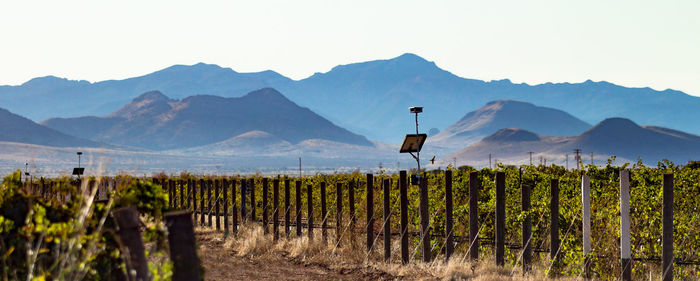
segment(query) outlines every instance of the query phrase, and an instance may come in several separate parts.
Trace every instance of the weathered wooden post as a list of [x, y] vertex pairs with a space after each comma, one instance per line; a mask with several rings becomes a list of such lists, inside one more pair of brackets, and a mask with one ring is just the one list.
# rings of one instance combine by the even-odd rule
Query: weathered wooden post
[[582, 195], [582, 212], [583, 216], [582, 218], [583, 242], [584, 264], [584, 278], [589, 279], [590, 277], [591, 244], [591, 223], [590, 219], [591, 215], [590, 188], [590, 180], [588, 176], [582, 175], [581, 179], [582, 187], [581, 185]]
[[373, 188], [374, 190], [373, 183], [373, 174], [366, 174], [367, 181], [366, 188], [366, 209], [367, 207], [366, 216], [366, 223], [367, 221], [366, 229], [367, 233], [366, 237], [367, 247], [367, 251], [370, 252], [372, 251], [374, 240], [374, 228], [373, 230], [374, 222], [374, 203]]
[[327, 219], [328, 213], [327, 215], [326, 194], [326, 184], [325, 182], [321, 182], [320, 186], [321, 204], [321, 211], [322, 223], [321, 227], [322, 231], [322, 239], [324, 244], [327, 243]]
[[215, 200], [212, 200], [212, 180], [210, 179], [206, 181], [207, 190], [208, 212], [208, 219], [207, 226], [211, 228], [213, 224], [212, 223], [212, 217], [213, 213], [212, 213], [214, 210], [212, 204], [213, 204]]
[[550, 179], [550, 194], [551, 198], [550, 205], [550, 257], [553, 265], [557, 265], [560, 246], [559, 235], [559, 190], [558, 179]]
[[307, 184], [307, 232], [309, 240], [310, 241], [314, 240], [313, 239], [313, 227], [314, 229], [313, 222], [313, 203], [312, 186], [311, 184]]
[[532, 237], [532, 217], [530, 213], [531, 205], [531, 188], [529, 185], [521, 184], [521, 207], [523, 212], [526, 213], [522, 226], [522, 246], [523, 244], [522, 260], [523, 272], [525, 273], [530, 271], [532, 267], [532, 245], [531, 241]]
[[201, 280], [201, 273], [196, 248], [196, 241], [193, 228], [192, 214], [188, 211], [178, 211], [165, 213], [165, 220], [168, 231], [168, 240], [170, 251], [170, 257], [173, 264], [173, 270], [172, 281], [197, 281]]
[[302, 191], [301, 189], [302, 183], [299, 179], [295, 183], [296, 190], [295, 197], [295, 208], [296, 212], [295, 216], [296, 230], [296, 236], [301, 238], [302, 234], [302, 206], [301, 195]]
[[238, 225], [238, 216], [236, 200], [236, 182], [238, 182], [234, 179], [231, 179], [231, 205], [232, 229], [233, 233], [237, 233]]
[[674, 259], [673, 254], [673, 200], [674, 174], [668, 173], [663, 175], [663, 188], [662, 193], [663, 207], [662, 216], [663, 214], [662, 231], [662, 260], [663, 272], [662, 281], [669, 281], [673, 280]]
[[285, 210], [284, 216], [285, 222], [285, 233], [286, 237], [289, 237], [290, 231], [290, 212], [291, 208], [290, 203], [290, 181], [289, 179], [285, 179], [285, 188], [284, 192]]
[[275, 241], [279, 239], [279, 178], [275, 178], [273, 181], [273, 232], [273, 236]]
[[200, 226], [204, 226], [205, 224], [205, 213], [204, 215], [205, 209], [205, 186], [204, 179], [200, 179], [199, 181], [200, 193]]
[[186, 205], [186, 209], [188, 209], [189, 210], [192, 205], [193, 196], [192, 193], [192, 180], [193, 179], [189, 178], [187, 180], [187, 192]]
[[215, 190], [215, 198], [214, 202], [215, 206], [215, 215], [216, 223], [215, 221], [216, 231], [220, 231], [221, 227], [220, 226], [220, 182], [219, 178], [214, 180]]
[[469, 194], [469, 235], [469, 247], [470, 259], [474, 261], [478, 260], [479, 244], [478, 238], [479, 234], [478, 211], [478, 201], [479, 185], [478, 172], [475, 171], [470, 173], [469, 186], [470, 189]]
[[228, 187], [229, 183], [227, 178], [223, 178], [222, 180], [223, 198], [223, 211], [224, 227], [224, 231], [227, 235], [229, 231], [228, 206]]
[[168, 185], [168, 192], [169, 198], [168, 196], [169, 202], [169, 207], [172, 208], [174, 207], [174, 196], [173, 183], [172, 179], [169, 179], [167, 183]]
[[421, 232], [422, 256], [423, 262], [430, 262], [431, 258], [431, 246], [430, 248], [431, 241], [429, 221], [428, 213], [429, 203], [427, 182], [428, 180], [426, 174], [424, 174], [420, 181], [419, 189], [420, 195], [419, 194], [420, 207], [420, 224]]
[[348, 182], [348, 204], [350, 219], [350, 232], [353, 233], [355, 232], [355, 224], [356, 220], [355, 207], [355, 181], [356, 180], [352, 179]]
[[497, 172], [495, 180], [496, 189], [496, 193], [495, 232], [495, 252], [496, 264], [503, 267], [505, 260], [504, 261], [505, 248], [505, 172]]
[[268, 214], [269, 210], [268, 201], [268, 179], [266, 178], [262, 178], [262, 211], [262, 220], [264, 233], [267, 234], [269, 233], [269, 223]]
[[629, 170], [620, 170], [619, 178], [620, 190], [620, 249], [622, 268], [621, 276], [623, 281], [631, 281], [631, 254], [630, 231], [630, 207], [629, 202], [630, 198], [629, 181]]
[[447, 262], [453, 254], [454, 244], [453, 221], [453, 208], [452, 185], [452, 170], [445, 170], [445, 210], [446, 214], [445, 229], [445, 256]]
[[399, 179], [400, 201], [400, 209], [401, 245], [401, 249], [402, 263], [406, 265], [409, 261], [408, 236], [408, 209], [407, 186], [407, 174], [405, 170], [399, 171]]
[[135, 206], [118, 208], [112, 212], [113, 216], [118, 227], [118, 231], [119, 241], [122, 248], [122, 253], [127, 256], [126, 263], [129, 280], [152, 280], [148, 268], [148, 264], [145, 255], [145, 250], [139, 229], [139, 214]]
[[383, 179], [383, 221], [384, 254], [385, 262], [389, 262], [391, 258], [391, 241], [390, 208], [390, 190], [391, 184], [390, 179]]
[[184, 180], [180, 179], [179, 181], [178, 179], [180, 190], [180, 200], [179, 205], [180, 209], [185, 209], [185, 201], [186, 203], [185, 196], [185, 184]]
[[336, 184], [336, 246], [340, 245], [341, 234], [342, 228], [342, 185], [339, 181]]
[[251, 220], [252, 222], [256, 222], [256, 208], [255, 191], [255, 187], [254, 178], [250, 178], [248, 181], [248, 185], [247, 189], [250, 190], [250, 203], [251, 207], [250, 214]]
[[246, 206], [246, 200], [248, 191], [247, 188], [247, 182], [245, 178], [242, 178], [240, 182], [241, 182], [241, 193], [240, 198], [241, 208], [240, 213], [241, 211], [241, 220], [242, 222], [248, 219], [247, 217]]

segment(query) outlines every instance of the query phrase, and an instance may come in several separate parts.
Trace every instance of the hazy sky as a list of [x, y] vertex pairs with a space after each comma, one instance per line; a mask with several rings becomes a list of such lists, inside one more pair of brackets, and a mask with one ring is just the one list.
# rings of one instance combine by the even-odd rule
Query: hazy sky
[[243, 73], [271, 69], [295, 79], [304, 78], [316, 72], [324, 72], [339, 64], [395, 57], [406, 52], [415, 53], [460, 76], [488, 80], [508, 78], [515, 82], [537, 83], [548, 82], [580, 82], [587, 79], [608, 81], [627, 86], [677, 89], [700, 97], [700, 1], [391, 1], [39, 1], [4, 1], [0, 2], [0, 84], [20, 84], [33, 77], [48, 75], [93, 81], [124, 78], [148, 73], [175, 64], [214, 63]]

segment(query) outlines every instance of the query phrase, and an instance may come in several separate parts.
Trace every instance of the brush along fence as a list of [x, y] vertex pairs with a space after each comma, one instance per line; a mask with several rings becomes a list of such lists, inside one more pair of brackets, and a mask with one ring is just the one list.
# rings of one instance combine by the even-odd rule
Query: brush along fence
[[[426, 175], [420, 186], [408, 186], [407, 171], [400, 171], [398, 175], [321, 175], [303, 178], [277, 177], [230, 177], [206, 176], [156, 177], [151, 180], [167, 189], [169, 205], [182, 221], [185, 215], [191, 224], [219, 229], [226, 235], [235, 235], [243, 223], [261, 223], [266, 234], [271, 232], [274, 238], [307, 236], [338, 247], [344, 242], [355, 248], [358, 237], [364, 237], [368, 260], [378, 251], [386, 262], [393, 262], [398, 250], [401, 263], [410, 263], [420, 253], [422, 262], [436, 262], [435, 256], [442, 255], [446, 259], [479, 259], [480, 254], [491, 255], [499, 266], [507, 262], [521, 266], [524, 272], [531, 270], [535, 260], [544, 262], [548, 275], [570, 274], [586, 278], [608, 274], [619, 275], [622, 280], [632, 280], [633, 272], [640, 274], [657, 266], [665, 280], [672, 280], [674, 274], [681, 274], [674, 265], [687, 265], [692, 268], [681, 273], [698, 274], [697, 253], [684, 251], [681, 258], [674, 258], [674, 238], [676, 246], [699, 248], [695, 236], [700, 225], [695, 218], [696, 209], [688, 210], [686, 206], [699, 197], [700, 189], [675, 200], [675, 210], [693, 218], [684, 218], [684, 229], [694, 232], [674, 237], [674, 174], [635, 170], [635, 175], [624, 169], [577, 171], [537, 171], [537, 167], [529, 166], [524, 173], [520, 170], [450, 170]], [[38, 194], [68, 200], [43, 181], [31, 184], [29, 188]], [[682, 174], [684, 188], [697, 185], [698, 176], [698, 171]], [[103, 181], [101, 195], [108, 195], [107, 189], [118, 186], [116, 180]], [[399, 239], [399, 250], [392, 249], [392, 237]], [[171, 245], [181, 230], [172, 229]], [[381, 237], [384, 245], [379, 252], [376, 246]], [[320, 238], [314, 235], [314, 229], [320, 229]]]

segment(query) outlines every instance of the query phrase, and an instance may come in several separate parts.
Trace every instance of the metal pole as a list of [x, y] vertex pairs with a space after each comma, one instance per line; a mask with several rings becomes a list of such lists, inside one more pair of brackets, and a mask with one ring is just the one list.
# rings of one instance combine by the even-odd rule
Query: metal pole
[[[418, 150], [417, 153], [416, 158], [418, 171], [417, 172], [419, 175], [421, 170], [420, 165], [420, 150]], [[419, 132], [418, 127], [418, 113], [415, 113], [416, 132], [416, 136], [418, 136]]]

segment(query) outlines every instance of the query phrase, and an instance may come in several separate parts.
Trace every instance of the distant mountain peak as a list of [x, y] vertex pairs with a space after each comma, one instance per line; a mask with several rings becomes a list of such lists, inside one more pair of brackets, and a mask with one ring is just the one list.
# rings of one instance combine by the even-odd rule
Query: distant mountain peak
[[265, 88], [256, 90], [246, 94], [240, 98], [247, 99], [253, 99], [258, 101], [262, 103], [267, 103], [275, 101], [279, 101], [287, 103], [291, 103], [291, 101], [280, 92], [273, 88]]
[[616, 134], [632, 131], [639, 130], [643, 129], [639, 125], [628, 119], [624, 118], [615, 117], [613, 118], [607, 118], [585, 132], [584, 131], [583, 135], [590, 135], [594, 134], [599, 135], [618, 135]]
[[499, 130], [493, 134], [483, 139], [483, 141], [490, 142], [512, 142], [535, 141], [539, 141], [540, 137], [536, 134], [532, 132], [526, 130], [514, 128], [505, 128]]
[[394, 60], [409, 61], [413, 61], [428, 62], [427, 60], [422, 57], [417, 55], [413, 53], [405, 53], [393, 59]]
[[33, 78], [26, 82], [20, 86], [38, 87], [36, 86], [43, 87], [66, 86], [71, 86], [76, 82], [80, 84], [85, 83], [89, 84], [90, 83], [84, 80], [76, 81], [70, 80], [66, 78], [57, 77], [52, 75], [34, 78]]
[[170, 98], [166, 96], [159, 91], [155, 90], [151, 91], [149, 91], [142, 94], [132, 100], [132, 102], [153, 101], [168, 101], [171, 99]]

